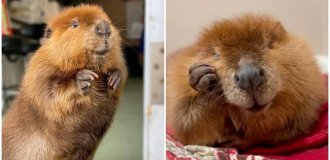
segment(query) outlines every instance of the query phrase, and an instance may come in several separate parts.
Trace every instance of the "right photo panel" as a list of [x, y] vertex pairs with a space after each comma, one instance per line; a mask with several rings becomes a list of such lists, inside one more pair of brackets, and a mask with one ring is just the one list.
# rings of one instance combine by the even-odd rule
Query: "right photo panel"
[[323, 160], [328, 159], [328, 0], [309, 1], [305, 0], [277, 1], [279, 0], [250, 1], [208, 0], [201, 1], [197, 0], [184, 1], [166, 0], [166, 7], [166, 144], [166, 160], [200, 160], [275, 159]]

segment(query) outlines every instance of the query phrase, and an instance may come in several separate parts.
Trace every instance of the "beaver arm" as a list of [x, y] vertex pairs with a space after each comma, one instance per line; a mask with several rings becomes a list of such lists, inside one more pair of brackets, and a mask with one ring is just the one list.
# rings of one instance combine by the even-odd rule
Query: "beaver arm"
[[90, 97], [83, 95], [78, 87], [77, 87], [75, 74], [66, 74], [58, 72], [45, 72], [44, 74], [42, 70], [39, 72], [28, 72], [24, 81], [25, 85], [23, 93], [30, 98], [32, 102], [34, 107], [44, 113], [48, 117], [53, 119], [66, 118], [62, 115], [74, 114], [73, 113], [79, 110], [81, 105], [91, 103]]

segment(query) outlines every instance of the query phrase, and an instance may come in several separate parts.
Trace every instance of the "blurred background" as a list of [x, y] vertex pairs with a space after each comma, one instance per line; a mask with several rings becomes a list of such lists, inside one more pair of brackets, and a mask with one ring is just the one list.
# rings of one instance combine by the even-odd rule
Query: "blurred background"
[[[78, 5], [82, 3], [96, 4], [101, 5], [116, 27], [120, 30], [123, 40], [124, 38], [123, 49], [129, 71], [129, 78], [125, 87], [123, 97], [111, 128], [104, 137], [94, 157], [95, 160], [103, 160], [114, 159], [118, 160], [135, 159], [163, 159], [163, 116], [164, 112], [163, 101], [163, 88], [164, 78], [163, 76], [164, 36], [163, 0], [118, 0], [73, 0], [69, 1], [65, 0], [2, 0], [2, 98], [2, 115], [5, 116], [6, 112], [17, 93], [27, 64], [34, 51], [39, 47], [45, 26], [48, 20], [66, 7]], [[159, 146], [156, 150], [154, 146]]]
[[171, 54], [176, 50], [191, 44], [195, 42], [203, 28], [211, 25], [215, 21], [230, 18], [247, 12], [258, 13], [265, 13], [275, 17], [281, 21], [286, 30], [300, 36], [310, 43], [313, 50], [317, 57], [323, 72], [327, 72], [328, 46], [328, 0], [289, 0], [291, 1], [277, 0], [237, 0], [233, 1], [229, 0], [207, 0], [203, 1], [195, 0], [186, 1], [166, 0], [166, 48], [167, 54]]

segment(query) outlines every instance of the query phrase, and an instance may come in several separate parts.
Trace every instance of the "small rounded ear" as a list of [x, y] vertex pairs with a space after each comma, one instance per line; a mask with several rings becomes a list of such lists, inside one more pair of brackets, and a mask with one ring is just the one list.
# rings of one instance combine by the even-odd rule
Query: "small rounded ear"
[[51, 37], [52, 31], [50, 27], [48, 25], [45, 29], [44, 34], [44, 38], [48, 39], [49, 38]]
[[286, 31], [280, 22], [277, 22], [273, 27], [270, 32], [270, 41], [268, 45], [269, 48], [273, 48], [275, 44], [282, 42], [286, 37], [287, 33]]
[[282, 37], [286, 35], [286, 31], [280, 22], [277, 22], [274, 28], [274, 34], [278, 36], [278, 37]]

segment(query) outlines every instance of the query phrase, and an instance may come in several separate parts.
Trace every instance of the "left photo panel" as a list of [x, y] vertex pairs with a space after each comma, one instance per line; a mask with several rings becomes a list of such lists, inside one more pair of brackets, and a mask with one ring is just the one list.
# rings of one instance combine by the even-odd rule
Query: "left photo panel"
[[57, 1], [43, 0], [23, 0], [19, 1], [9, 0], [2, 0], [2, 138], [2, 160], [9, 160], [97, 160], [114, 159], [118, 160], [131, 159], [164, 159], [164, 68], [164, 11], [163, 0], [113, 0], [109, 1], [93, 0]]

